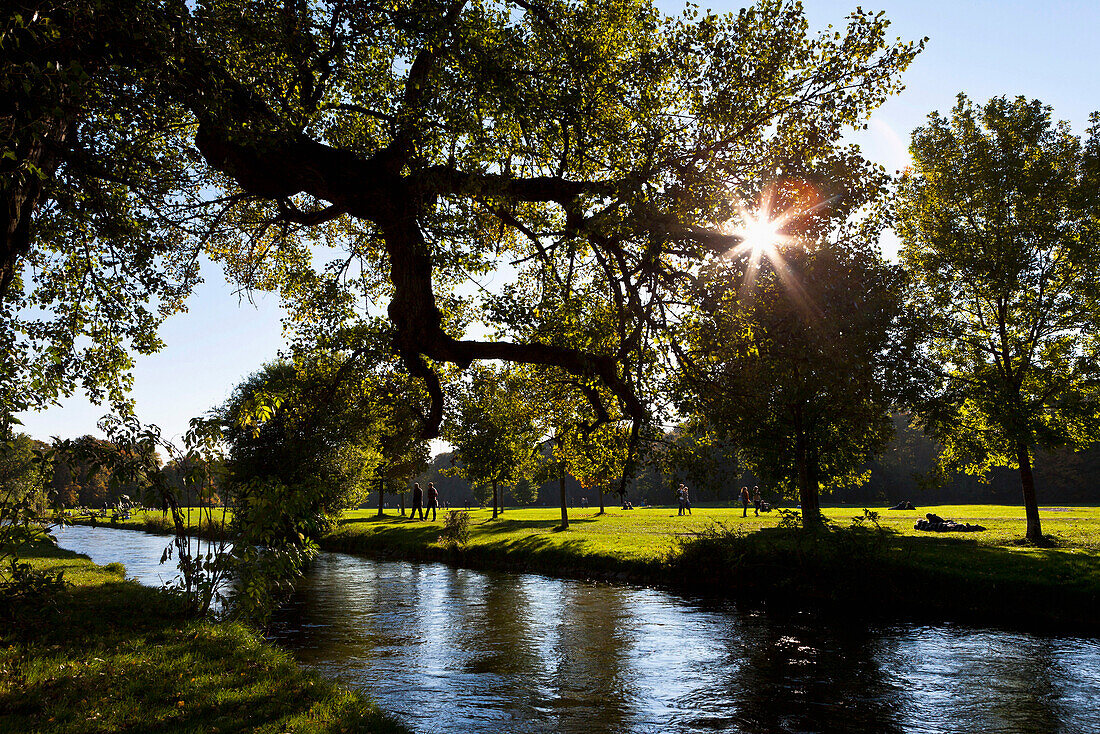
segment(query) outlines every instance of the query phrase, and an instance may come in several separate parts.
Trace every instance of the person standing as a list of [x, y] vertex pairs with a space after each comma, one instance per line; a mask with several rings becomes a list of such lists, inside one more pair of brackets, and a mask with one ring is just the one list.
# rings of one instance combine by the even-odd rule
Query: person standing
[[684, 485], [680, 483], [675, 490], [678, 502], [678, 516], [682, 516], [685, 510]]
[[690, 501], [689, 490], [686, 484], [681, 485], [682, 488], [683, 504], [686, 511], [688, 515], [692, 515], [691, 509], [691, 505]]
[[[434, 486], [434, 482], [429, 482], [427, 491], [428, 499], [428, 509], [430, 509], [432, 514], [432, 522], [436, 521], [437, 517], [436, 513], [439, 502], [438, 501], [438, 491]], [[425, 510], [425, 516], [428, 514]]]
[[740, 493], [740, 499], [743, 505], [743, 517], [747, 517], [747, 509], [749, 505], [750, 499], [749, 492], [747, 486], [742, 486]]
[[758, 517], [761, 508], [762, 500], [761, 490], [760, 490], [759, 486], [754, 486], [753, 497], [754, 511], [754, 515]]
[[421, 520], [425, 519], [425, 515], [423, 505], [424, 493], [419, 483], [414, 483], [414, 486], [412, 494], [412, 509], [409, 516], [415, 519], [419, 511], [419, 519]]

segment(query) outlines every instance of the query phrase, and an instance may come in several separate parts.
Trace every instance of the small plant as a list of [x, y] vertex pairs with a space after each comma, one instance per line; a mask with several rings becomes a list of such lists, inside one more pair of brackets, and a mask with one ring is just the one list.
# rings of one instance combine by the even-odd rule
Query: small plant
[[786, 530], [802, 529], [802, 519], [800, 511], [796, 510], [789, 510], [780, 508], [776, 510], [781, 517], [776, 527]]
[[470, 534], [470, 522], [468, 512], [452, 510], [448, 512], [444, 519], [444, 525], [438, 540], [442, 545], [453, 550], [464, 547], [469, 540]]
[[880, 530], [881, 528], [879, 521], [880, 516], [879, 512], [864, 508], [862, 517], [853, 517], [851, 520], [852, 527], [864, 527], [869, 529]]

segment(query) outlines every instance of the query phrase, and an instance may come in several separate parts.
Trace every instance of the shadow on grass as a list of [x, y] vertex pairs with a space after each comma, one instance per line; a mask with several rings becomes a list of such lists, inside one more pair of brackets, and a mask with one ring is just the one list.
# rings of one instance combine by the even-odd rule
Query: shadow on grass
[[[372, 525], [385, 527], [399, 533], [415, 532], [420, 528], [425, 528], [430, 535], [433, 531], [437, 536], [443, 520], [443, 513], [440, 513], [438, 521], [422, 521], [400, 516], [374, 516], [363, 518], [342, 518], [337, 521], [337, 526]], [[479, 532], [504, 533], [520, 532], [526, 530], [551, 530], [560, 529], [560, 518], [540, 519], [510, 519], [506, 514], [495, 519], [490, 517], [471, 523], [472, 527], [479, 527]], [[599, 516], [594, 515], [570, 518], [570, 525], [598, 522]]]

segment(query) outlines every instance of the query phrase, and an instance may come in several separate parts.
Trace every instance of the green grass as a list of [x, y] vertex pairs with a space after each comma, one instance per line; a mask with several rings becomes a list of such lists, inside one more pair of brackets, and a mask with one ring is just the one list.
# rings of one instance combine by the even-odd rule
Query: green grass
[[[678, 539], [692, 535], [717, 522], [749, 532], [775, 526], [780, 518], [778, 511], [754, 517], [751, 507], [747, 518], [742, 518], [742, 508], [694, 507], [692, 516], [678, 516], [676, 508], [662, 507], [625, 511], [613, 507], [601, 516], [595, 508], [570, 510], [570, 529], [559, 532], [560, 508], [508, 509], [500, 519], [493, 521], [489, 509], [471, 510], [471, 548], [484, 546], [503, 551], [535, 551], [566, 547], [584, 555], [603, 556], [646, 563], [664, 559]], [[1001, 548], [1014, 555], [1053, 557], [1082, 554], [1100, 556], [1100, 507], [1074, 507], [1043, 514], [1044, 531], [1059, 543], [1056, 549], [1040, 549], [1014, 545], [1025, 533], [1024, 509], [1009, 506], [981, 505], [922, 507], [915, 511], [889, 511], [879, 508], [880, 523], [903, 537], [918, 538], [933, 545], [945, 536], [915, 530], [912, 525], [928, 511], [959, 521], [984, 525], [988, 530], [959, 538], [967, 544]], [[379, 520], [376, 510], [356, 510], [345, 513], [332, 537], [378, 536], [384, 546], [409, 549], [433, 543], [442, 525], [442, 513], [438, 522], [418, 522], [391, 513]], [[831, 520], [844, 525], [863, 514], [863, 507], [826, 507], [823, 512]]]
[[72, 587], [21, 612], [0, 634], [0, 732], [172, 731], [187, 732], [399, 732], [403, 729], [362, 698], [299, 668], [287, 654], [264, 642], [251, 630], [239, 624], [218, 624], [187, 619], [169, 594], [124, 580], [121, 564], [98, 567], [85, 557], [40, 542], [23, 556], [38, 568], [62, 570]]

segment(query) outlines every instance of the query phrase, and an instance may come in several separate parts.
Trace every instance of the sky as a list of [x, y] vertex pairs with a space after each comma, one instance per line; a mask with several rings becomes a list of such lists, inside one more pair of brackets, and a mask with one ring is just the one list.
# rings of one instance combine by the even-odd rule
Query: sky
[[[960, 91], [979, 103], [998, 95], [1036, 97], [1052, 107], [1055, 118], [1069, 121], [1077, 134], [1083, 134], [1090, 112], [1100, 109], [1100, 46], [1094, 42], [1100, 23], [1100, 0], [971, 0], [803, 0], [812, 30], [844, 25], [846, 16], [859, 4], [867, 10], [882, 10], [891, 22], [890, 34], [906, 40], [929, 39], [925, 50], [902, 77], [907, 88], [874, 112], [867, 130], [852, 135], [867, 157], [894, 171], [905, 167], [910, 161], [907, 148], [910, 132], [922, 124], [933, 109], [948, 113]], [[166, 347], [156, 355], [138, 358], [134, 372], [134, 398], [140, 420], [160, 426], [166, 439], [181, 440], [190, 419], [224, 402], [242, 379], [276, 356], [284, 345], [281, 330], [282, 311], [275, 296], [258, 293], [243, 299], [226, 286], [218, 267], [205, 263], [202, 271], [205, 282], [191, 295], [188, 312], [169, 317], [160, 331]], [[95, 425], [106, 410], [78, 396], [41, 412], [20, 414], [24, 432], [43, 440], [56, 436], [102, 435]], [[737, 11], [744, 3], [696, 1], [699, 6], [721, 12]], [[678, 13], [684, 3], [660, 0], [657, 5], [667, 13]], [[881, 243], [888, 254], [897, 245], [888, 240]]]

